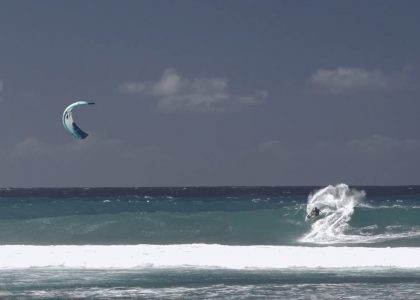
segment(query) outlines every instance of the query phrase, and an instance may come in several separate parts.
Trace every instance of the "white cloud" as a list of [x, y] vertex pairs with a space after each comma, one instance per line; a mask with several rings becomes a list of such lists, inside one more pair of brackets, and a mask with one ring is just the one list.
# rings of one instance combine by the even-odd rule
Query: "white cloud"
[[309, 82], [311, 86], [323, 91], [339, 94], [350, 93], [364, 91], [385, 91], [394, 89], [402, 84], [404, 80], [404, 73], [386, 74], [378, 70], [371, 71], [361, 68], [339, 67], [336, 69], [319, 69], [310, 77]]
[[183, 111], [207, 112], [210, 111], [227, 111], [236, 110], [243, 107], [259, 104], [267, 95], [267, 91], [259, 91], [246, 95], [238, 95], [230, 93], [228, 89], [228, 81], [224, 78], [188, 78], [180, 76], [174, 69], [166, 69], [159, 81], [137, 82], [131, 82], [125, 83], [120, 86], [120, 91], [124, 93], [130, 94], [151, 96], [157, 99], [157, 108], [162, 111], [166, 112]]

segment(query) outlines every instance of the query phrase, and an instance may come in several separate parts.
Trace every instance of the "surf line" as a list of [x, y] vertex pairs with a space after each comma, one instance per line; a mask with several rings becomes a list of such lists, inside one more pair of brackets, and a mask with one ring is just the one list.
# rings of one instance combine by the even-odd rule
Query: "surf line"
[[90, 268], [94, 269], [107, 268], [125, 269], [130, 268], [180, 268], [184, 267], [201, 268], [254, 269], [326, 268], [405, 268], [420, 268], [420, 248], [414, 247], [388, 248], [358, 247], [317, 247], [295, 246], [233, 246], [213, 244], [149, 245], [145, 244], [139, 245], [119, 245], [45, 246], [19, 245], [8, 245], [0, 246], [0, 269], [9, 269], [39, 267], [78, 268]]

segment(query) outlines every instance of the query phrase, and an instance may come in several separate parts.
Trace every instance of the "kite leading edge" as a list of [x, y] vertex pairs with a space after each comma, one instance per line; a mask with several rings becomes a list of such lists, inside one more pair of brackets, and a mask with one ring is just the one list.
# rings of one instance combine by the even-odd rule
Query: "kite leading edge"
[[92, 105], [96, 103], [84, 101], [79, 101], [74, 103], [73, 103], [66, 108], [63, 113], [62, 120], [64, 128], [75, 138], [80, 139], [84, 139], [89, 135], [77, 126], [73, 119], [72, 112], [73, 108], [84, 105]]

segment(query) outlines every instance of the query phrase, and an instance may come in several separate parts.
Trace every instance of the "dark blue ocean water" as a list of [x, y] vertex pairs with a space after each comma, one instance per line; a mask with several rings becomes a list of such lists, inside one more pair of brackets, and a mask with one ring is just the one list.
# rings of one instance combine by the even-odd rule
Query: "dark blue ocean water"
[[[223, 298], [348, 298], [354, 297], [381, 299], [385, 297], [415, 299], [420, 297], [420, 186], [386, 187], [350, 187], [343, 184], [329, 187], [196, 187], [174, 188], [77, 188], [55, 189], [0, 189], [0, 297], [64, 298], [111, 298], [115, 297], [184, 299]], [[305, 221], [305, 216], [315, 206], [321, 210], [320, 216]]]

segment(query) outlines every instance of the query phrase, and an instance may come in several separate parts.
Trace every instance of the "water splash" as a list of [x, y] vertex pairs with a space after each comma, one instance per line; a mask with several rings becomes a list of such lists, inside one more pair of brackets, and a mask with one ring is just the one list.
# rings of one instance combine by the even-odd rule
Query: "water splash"
[[349, 223], [354, 212], [354, 207], [368, 207], [362, 203], [365, 196], [365, 192], [351, 189], [344, 183], [335, 186], [331, 185], [317, 191], [309, 196], [306, 211], [309, 214], [315, 206], [321, 211], [320, 216], [312, 223], [310, 232], [301, 238], [298, 242], [321, 244], [348, 244], [346, 243], [361, 244], [365, 243], [369, 244], [399, 239], [416, 238], [420, 236], [420, 228], [416, 227], [406, 228], [401, 232], [387, 232], [379, 234], [374, 234], [376, 224], [361, 228], [351, 228]]
[[346, 235], [345, 233], [349, 228], [348, 222], [349, 222], [354, 212], [354, 207], [361, 202], [365, 195], [364, 191], [358, 191], [350, 188], [345, 184], [339, 184], [335, 186], [330, 185], [312, 194], [308, 198], [307, 211], [308, 215], [315, 206], [321, 211], [320, 216], [311, 226], [311, 231], [302, 238], [301, 237], [300, 242], [325, 244], [334, 243], [357, 241], [359, 240], [357, 236]]

